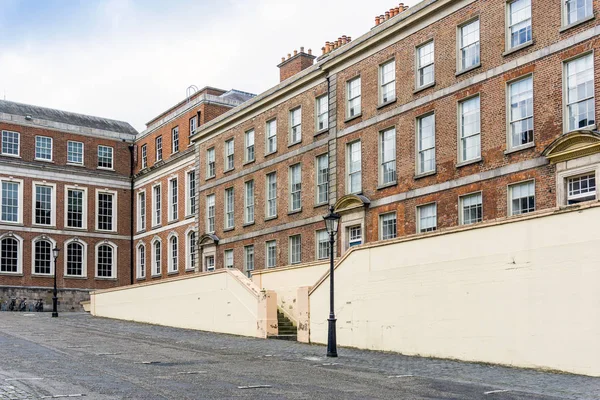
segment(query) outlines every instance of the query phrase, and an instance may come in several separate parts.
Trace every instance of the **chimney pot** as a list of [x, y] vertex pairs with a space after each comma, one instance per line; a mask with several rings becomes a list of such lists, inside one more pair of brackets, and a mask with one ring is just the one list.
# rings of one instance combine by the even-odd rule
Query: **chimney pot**
[[390, 15], [389, 16], [389, 11], [386, 11], [385, 14], [385, 20], [387, 21], [389, 19]]
[[325, 55], [326, 53], [326, 48], [324, 47], [322, 47], [321, 51], [322, 49], [322, 55]]
[[285, 57], [282, 57], [281, 60], [283, 63], [285, 61]]
[[379, 25], [380, 23], [379, 16], [376, 16], [375, 19], [375, 26]]
[[395, 10], [395, 15], [397, 15], [401, 12], [400, 11], [399, 7], [397, 7], [393, 10]]
[[303, 53], [304, 51], [304, 47], [302, 47], [304, 46], [300, 47], [300, 52]]
[[288, 52], [287, 58], [290, 59], [291, 58], [291, 54], [289, 53]]
[[351, 38], [349, 35], [347, 38], [349, 43], [350, 41], [351, 43]]
[[308, 49], [308, 54], [311, 55], [312, 55], [312, 49]]

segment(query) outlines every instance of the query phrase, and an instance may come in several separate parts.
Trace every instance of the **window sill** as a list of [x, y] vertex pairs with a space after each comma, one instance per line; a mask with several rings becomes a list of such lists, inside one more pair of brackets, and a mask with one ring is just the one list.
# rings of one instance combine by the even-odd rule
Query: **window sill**
[[329, 205], [329, 203], [327, 202], [321, 202], [323, 203], [318, 203], [314, 205], [314, 208], [318, 208]]
[[388, 101], [380, 104], [380, 105], [377, 106], [377, 110], [379, 110], [397, 102], [397, 98], [395, 98], [393, 99]]
[[297, 145], [301, 144], [301, 140], [296, 142], [290, 143], [289, 143], [287, 147], [290, 148]]
[[244, 166], [255, 163], [255, 159], [247, 161], [245, 161], [242, 165]]
[[176, 220], [172, 220], [167, 223], [167, 225], [171, 225], [176, 223], [179, 222], [179, 219], [174, 219]]
[[5, 221], [0, 221], [1, 224], [5, 224], [13, 226], [23, 226], [25, 225], [21, 222]]
[[106, 230], [96, 229], [95, 232], [97, 233], [110, 234], [114, 234], [118, 232], [115, 230]]
[[146, 279], [146, 277], [140, 277], [136, 278], [136, 281], [145, 281]]
[[195, 272], [195, 269], [193, 268], [186, 268], [185, 271], [187, 273], [191, 272]]
[[228, 173], [235, 170], [235, 166], [234, 168], [231, 168], [223, 171], [224, 175], [226, 173]]
[[483, 159], [482, 157], [478, 157], [478, 158], [466, 161], [461, 162], [455, 165], [456, 168], [460, 168], [468, 165], [475, 164], [479, 163], [483, 161]]
[[568, 130], [563, 133], [563, 136], [572, 132], [583, 131], [594, 131], [597, 129], [597, 125], [595, 123], [594, 125], [590, 125], [585, 127]]
[[459, 71], [455, 73], [456, 78], [457, 77], [477, 69], [480, 68], [481, 68], [481, 63], [479, 63], [475, 65]]
[[227, 228], [223, 229], [223, 232], [229, 232], [234, 230], [236, 228], [234, 227], [230, 227], [232, 228]]
[[329, 130], [328, 126], [327, 128], [325, 128], [316, 132], [315, 132], [313, 136], [318, 136], [328, 132]]
[[518, 152], [535, 147], [535, 143], [533, 142], [523, 145], [511, 148], [504, 151], [504, 154], [507, 155]]
[[301, 209], [290, 211], [286, 214], [288, 215], [292, 215], [297, 214], [302, 212], [302, 208], [299, 208]]
[[213, 176], [207, 177], [205, 178], [205, 182], [210, 180], [215, 179], [216, 176], [214, 174]]
[[246, 227], [247, 227], [251, 226], [255, 224], [255, 221], [250, 222], [246, 223], [245, 223], [241, 226], [245, 228]]
[[0, 272], [0, 276], [11, 276], [18, 277], [22, 277], [25, 275], [21, 272], [17, 272], [13, 273], [9, 272]]
[[275, 216], [267, 217], [263, 220], [265, 221], [269, 221], [277, 219], [278, 217], [276, 214]]
[[161, 278], [163, 276], [161, 275], [157, 275], [155, 274], [151, 276], [151, 279]]
[[528, 47], [533, 45], [535, 42], [534, 40], [530, 40], [530, 41], [510, 49], [506, 50], [502, 55], [505, 57], [521, 50]]
[[169, 271], [167, 275], [170, 276], [179, 274], [179, 271], [171, 271], [170, 273]]
[[66, 275], [65, 274], [64, 279], [82, 280], [87, 280], [87, 277], [85, 276], [74, 276]]
[[32, 223], [32, 227], [44, 228], [49, 229], [56, 229], [56, 225], [50, 225], [40, 224]]
[[562, 27], [559, 29], [559, 33], [562, 33], [566, 31], [571, 30], [570, 29], [585, 23], [595, 19], [595, 15], [591, 15], [583, 19]]
[[136, 234], [142, 234], [146, 232], [146, 230], [144, 229], [142, 230], [140, 230], [136, 231]]
[[189, 214], [185, 216], [184, 219], [188, 219], [196, 217], [195, 216], [195, 214]]
[[151, 230], [158, 229], [156, 228], [161, 228], [162, 226], [162, 224], [157, 224], [159, 225], [153, 225], [151, 228]]
[[437, 174], [437, 170], [433, 170], [433, 171], [426, 172], [419, 174], [415, 175], [414, 178], [416, 180], [430, 176], [436, 175]]
[[430, 83], [423, 86], [417, 88], [413, 91], [413, 95], [430, 88], [434, 86], [435, 86], [436, 83], [435, 80], [434, 81]]
[[93, 279], [97, 280], [104, 281], [117, 281], [117, 278], [109, 277], [96, 277]]
[[97, 170], [111, 171], [115, 171], [114, 168], [101, 167], [97, 167]]
[[267, 157], [277, 153], [277, 150], [271, 152], [265, 153], [265, 157]]
[[397, 186], [397, 181], [393, 181], [385, 184], [379, 185], [375, 188], [378, 190], [380, 190], [392, 187]]
[[362, 112], [350, 117], [347, 117], [344, 121], [344, 123], [346, 123], [350, 122], [354, 120], [362, 117]]
[[45, 159], [34, 158], [34, 161], [37, 161], [49, 163], [54, 163], [54, 161], [53, 160], [49, 160]]
[[69, 166], [81, 167], [85, 167], [85, 165], [80, 163], [68, 162], [65, 164]]
[[20, 155], [6, 154], [0, 153], [0, 156], [8, 157], [17, 159], [21, 159], [22, 157]]

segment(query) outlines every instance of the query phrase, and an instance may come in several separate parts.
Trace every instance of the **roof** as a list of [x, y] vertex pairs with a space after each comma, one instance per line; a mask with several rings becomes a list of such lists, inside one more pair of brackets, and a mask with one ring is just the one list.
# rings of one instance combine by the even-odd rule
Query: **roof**
[[30, 116], [35, 119], [40, 119], [60, 123], [95, 129], [119, 133], [134, 135], [138, 133], [129, 123], [110, 119], [80, 114], [31, 105], [8, 101], [4, 100], [0, 100], [0, 113], [22, 116], [25, 117]]
[[240, 104], [255, 97], [257, 95], [233, 89], [225, 93], [218, 97], [220, 97]]

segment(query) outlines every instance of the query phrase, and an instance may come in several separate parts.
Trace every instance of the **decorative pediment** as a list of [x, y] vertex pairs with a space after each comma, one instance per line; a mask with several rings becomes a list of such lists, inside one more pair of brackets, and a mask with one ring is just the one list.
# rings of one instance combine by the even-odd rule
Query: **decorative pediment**
[[200, 246], [205, 245], [215, 244], [215, 245], [219, 243], [219, 239], [216, 235], [212, 234], [204, 234], [199, 238], [198, 243]]
[[366, 196], [360, 195], [351, 194], [343, 196], [335, 203], [334, 208], [334, 212], [341, 213], [358, 208], [364, 208], [369, 206], [370, 201]]
[[558, 138], [553, 142], [543, 151], [542, 155], [546, 157], [553, 164], [560, 162], [582, 157], [597, 153], [600, 153], [600, 134], [593, 131], [573, 131]]

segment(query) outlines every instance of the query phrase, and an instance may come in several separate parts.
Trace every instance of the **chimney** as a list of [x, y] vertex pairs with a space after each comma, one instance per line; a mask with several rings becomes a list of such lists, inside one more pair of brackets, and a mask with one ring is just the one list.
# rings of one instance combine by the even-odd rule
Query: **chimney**
[[[286, 60], [283, 56], [282, 61], [278, 66], [280, 70], [280, 81], [283, 81], [289, 78], [307, 68], [313, 65], [314, 60], [316, 57], [312, 54], [312, 50], [309, 49], [307, 54], [304, 50], [304, 47], [300, 47], [300, 51], [294, 50], [293, 55], [289, 54]], [[323, 48], [324, 54], [328, 51], [329, 43], [328, 41], [325, 48]]]

